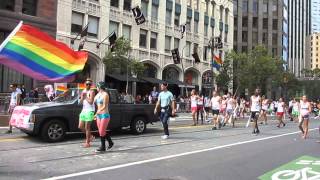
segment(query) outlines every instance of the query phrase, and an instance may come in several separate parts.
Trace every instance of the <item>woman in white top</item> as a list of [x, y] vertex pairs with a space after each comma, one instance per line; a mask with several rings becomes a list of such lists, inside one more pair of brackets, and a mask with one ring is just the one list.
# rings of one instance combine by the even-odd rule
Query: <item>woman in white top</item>
[[298, 122], [298, 118], [300, 113], [299, 114], [300, 108], [300, 104], [299, 102], [295, 97], [292, 102], [292, 112], [291, 114], [294, 122]]
[[[267, 114], [269, 103], [268, 98], [267, 100], [263, 94], [261, 101], [262, 103], [262, 105], [260, 117], [262, 117], [264, 119], [264, 123], [267, 124]], [[263, 122], [260, 123], [263, 124]]]
[[230, 93], [227, 94], [226, 109], [225, 122], [226, 122], [230, 121], [228, 122], [232, 123], [232, 124], [234, 128], [234, 122], [232, 117], [236, 106], [236, 102], [234, 98], [230, 95], [232, 94]]
[[252, 119], [254, 123], [253, 124], [253, 131], [252, 133], [257, 135], [258, 134], [260, 133], [258, 126], [258, 115], [261, 109], [261, 99], [259, 95], [260, 91], [261, 90], [257, 89], [255, 90], [255, 94], [251, 96], [250, 102], [251, 106], [251, 119]]
[[191, 104], [191, 110], [193, 121], [193, 126], [196, 126], [196, 118], [197, 108], [198, 98], [199, 98], [196, 93], [195, 89], [194, 88], [191, 92], [190, 102]]
[[309, 103], [306, 96], [304, 96], [303, 95], [302, 100], [300, 103], [300, 116], [301, 120], [299, 124], [299, 128], [302, 132], [302, 138], [306, 139], [308, 134], [309, 117], [310, 113], [312, 112], [312, 108], [310, 102]]
[[212, 109], [213, 121], [212, 119], [213, 126], [212, 130], [216, 130], [218, 125], [220, 129], [221, 127], [219, 120], [219, 112], [221, 104], [221, 98], [218, 94], [217, 91], [213, 91], [213, 95], [211, 99], [209, 105], [210, 103], [211, 111]]
[[93, 139], [93, 137], [95, 136], [91, 135], [91, 124], [94, 119], [95, 108], [94, 101], [95, 94], [93, 90], [91, 89], [92, 81], [91, 79], [87, 79], [85, 83], [86, 87], [85, 90], [83, 90], [80, 96], [80, 103], [84, 104], [81, 112], [79, 116], [79, 129], [81, 129], [86, 135], [86, 140], [83, 146], [84, 148], [90, 147], [90, 143]]
[[279, 123], [277, 127], [280, 128], [280, 127], [282, 123], [283, 127], [286, 125], [283, 120], [284, 119], [284, 115], [286, 108], [285, 101], [284, 103], [283, 98], [280, 98], [278, 102], [277, 113], [277, 118], [279, 121]]

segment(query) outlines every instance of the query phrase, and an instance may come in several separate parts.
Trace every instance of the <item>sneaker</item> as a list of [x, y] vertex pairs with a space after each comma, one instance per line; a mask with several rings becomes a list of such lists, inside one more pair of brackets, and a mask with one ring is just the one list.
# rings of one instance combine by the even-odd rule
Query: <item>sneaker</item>
[[12, 130], [8, 130], [4, 133], [7, 134], [11, 134], [12, 132]]
[[163, 139], [163, 140], [168, 139], [169, 136], [168, 135], [164, 135], [160, 137]]
[[105, 152], [107, 150], [105, 148], [101, 147], [99, 147], [99, 148], [95, 150], [95, 152], [100, 153], [101, 152]]
[[217, 130], [217, 127], [213, 127], [212, 130]]
[[259, 134], [261, 132], [258, 130], [256, 130], [256, 134]]
[[107, 150], [111, 150], [113, 148], [114, 144], [112, 141], [111, 145], [110, 143], [107, 149]]

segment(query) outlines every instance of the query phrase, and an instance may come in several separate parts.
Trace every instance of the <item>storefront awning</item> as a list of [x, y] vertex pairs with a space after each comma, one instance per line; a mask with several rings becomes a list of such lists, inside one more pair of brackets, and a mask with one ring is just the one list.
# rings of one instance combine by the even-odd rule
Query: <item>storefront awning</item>
[[154, 84], [161, 84], [165, 82], [167, 82], [156, 78], [148, 77], [139, 77], [139, 79], [141, 79], [147, 82]]
[[190, 85], [181, 81], [177, 80], [168, 80], [168, 82], [167, 80], [168, 84], [174, 84], [179, 86], [177, 87], [191, 88], [195, 88], [195, 85]]
[[108, 74], [106, 75], [112, 78], [120, 81], [124, 81], [124, 82], [128, 80], [130, 82], [145, 82], [145, 81], [134, 77], [130, 76], [127, 77], [126, 75], [116, 74]]

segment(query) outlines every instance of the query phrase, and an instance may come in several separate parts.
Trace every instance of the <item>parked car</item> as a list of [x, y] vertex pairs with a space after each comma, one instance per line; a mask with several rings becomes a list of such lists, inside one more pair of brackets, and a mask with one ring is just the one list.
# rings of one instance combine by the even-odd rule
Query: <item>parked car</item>
[[[82, 109], [82, 105], [78, 103], [80, 93], [78, 89], [70, 89], [59, 97], [50, 102], [37, 103], [16, 107], [11, 118], [11, 122], [13, 126], [30, 135], [35, 136], [39, 136], [44, 140], [50, 142], [55, 142], [63, 140], [67, 132], [81, 132], [78, 128], [79, 116]], [[109, 130], [119, 129], [123, 127], [130, 127], [131, 131], [137, 134], [145, 133], [147, 124], [158, 121], [158, 118], [153, 114], [154, 106], [156, 105], [148, 104], [128, 104], [121, 102], [117, 90], [112, 89], [108, 89], [110, 97], [110, 103], [109, 108], [111, 119], [109, 126]], [[93, 130], [96, 130], [96, 123], [92, 123]]]

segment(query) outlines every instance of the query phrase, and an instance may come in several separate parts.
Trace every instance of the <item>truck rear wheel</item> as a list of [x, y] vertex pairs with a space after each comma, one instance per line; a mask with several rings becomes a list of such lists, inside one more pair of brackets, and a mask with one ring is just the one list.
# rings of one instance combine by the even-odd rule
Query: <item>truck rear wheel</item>
[[130, 127], [132, 132], [135, 134], [141, 134], [145, 132], [146, 130], [146, 121], [144, 117], [136, 117], [132, 122]]
[[56, 119], [52, 119], [47, 122], [42, 126], [41, 135], [42, 139], [48, 142], [58, 142], [63, 140], [65, 136], [66, 132], [66, 126], [64, 122], [60, 120]]

